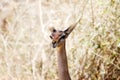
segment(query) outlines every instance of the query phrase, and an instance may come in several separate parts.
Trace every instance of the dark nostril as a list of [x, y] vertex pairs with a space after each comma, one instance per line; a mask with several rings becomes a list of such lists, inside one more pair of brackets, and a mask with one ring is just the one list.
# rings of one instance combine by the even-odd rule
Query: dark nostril
[[53, 48], [55, 48], [57, 46], [56, 42], [57, 41], [53, 42], [52, 43]]
[[57, 47], [56, 46], [56, 44], [53, 44], [53, 48]]

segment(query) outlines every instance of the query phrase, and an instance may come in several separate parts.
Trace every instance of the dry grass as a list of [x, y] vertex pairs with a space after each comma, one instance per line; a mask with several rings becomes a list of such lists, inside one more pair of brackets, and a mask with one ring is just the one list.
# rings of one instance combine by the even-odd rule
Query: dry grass
[[72, 24], [81, 16], [83, 16], [79, 24], [71, 34], [67, 40], [67, 53], [69, 65], [69, 69], [72, 80], [120, 80], [120, 23], [120, 1], [118, 0], [69, 0], [28, 0], [24, 1], [20, 0], [0, 0], [0, 80], [58, 80], [57, 73], [57, 69], [56, 52], [50, 45], [51, 41], [49, 38], [50, 33], [49, 28], [53, 26], [58, 29], [63, 30]]

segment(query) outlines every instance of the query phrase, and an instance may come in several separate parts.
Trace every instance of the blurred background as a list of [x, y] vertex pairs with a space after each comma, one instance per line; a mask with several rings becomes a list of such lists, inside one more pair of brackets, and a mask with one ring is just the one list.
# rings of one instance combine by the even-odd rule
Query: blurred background
[[0, 0], [0, 80], [59, 80], [57, 74], [58, 76], [57, 67], [57, 56], [56, 49], [53, 49], [51, 45], [51, 40], [48, 36], [52, 33], [48, 30], [52, 27], [55, 27], [56, 29], [63, 30], [67, 28], [71, 25], [75, 23], [78, 18], [81, 18], [81, 20], [78, 24], [74, 30], [66, 40], [66, 46], [68, 61], [69, 70], [72, 80], [120, 80], [120, 0]]

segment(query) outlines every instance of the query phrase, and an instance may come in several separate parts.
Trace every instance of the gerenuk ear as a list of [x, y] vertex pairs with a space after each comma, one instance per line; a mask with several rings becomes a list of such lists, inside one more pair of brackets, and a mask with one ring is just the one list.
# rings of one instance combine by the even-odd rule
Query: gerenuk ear
[[77, 24], [78, 23], [74, 24], [67, 28], [67, 29], [63, 32], [67, 34], [67, 36], [73, 31]]

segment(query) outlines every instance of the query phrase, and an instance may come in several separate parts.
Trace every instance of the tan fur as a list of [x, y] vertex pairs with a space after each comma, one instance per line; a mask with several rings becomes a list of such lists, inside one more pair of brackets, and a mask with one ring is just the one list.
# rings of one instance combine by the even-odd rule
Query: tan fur
[[68, 64], [67, 60], [66, 51], [65, 45], [66, 43], [66, 39], [71, 32], [72, 32], [75, 27], [76, 27], [77, 23], [76, 23], [72, 25], [64, 31], [60, 31], [53, 28], [51, 28], [52, 33], [50, 37], [52, 40], [53, 48], [56, 48], [57, 46], [57, 50], [58, 64], [58, 70], [59, 80], [71, 80], [68, 68]]

